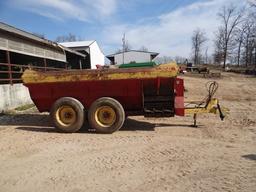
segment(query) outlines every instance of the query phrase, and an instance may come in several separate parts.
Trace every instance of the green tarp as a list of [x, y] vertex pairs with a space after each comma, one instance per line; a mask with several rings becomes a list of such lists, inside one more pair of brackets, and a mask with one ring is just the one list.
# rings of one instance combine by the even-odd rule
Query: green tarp
[[147, 67], [153, 67], [157, 64], [154, 62], [145, 62], [141, 63], [132, 63], [122, 64], [118, 67], [121, 68], [132, 68]]

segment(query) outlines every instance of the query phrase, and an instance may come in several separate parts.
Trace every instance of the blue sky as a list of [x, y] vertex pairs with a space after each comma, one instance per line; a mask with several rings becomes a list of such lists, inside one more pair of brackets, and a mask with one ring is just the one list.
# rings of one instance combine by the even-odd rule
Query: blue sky
[[50, 40], [55, 40], [57, 36], [64, 35], [71, 33], [85, 40], [97, 40], [105, 54], [110, 54], [121, 47], [123, 33], [125, 32], [128, 41], [133, 49], [138, 49], [143, 46], [147, 47], [150, 51], [155, 51], [167, 56], [180, 56], [189, 57], [191, 52], [191, 35], [196, 28], [200, 28], [205, 31], [209, 40], [206, 45], [211, 52], [213, 49], [212, 40], [219, 23], [217, 19], [217, 13], [223, 5], [227, 5], [232, 4], [241, 6], [246, 0], [49, 0], [48, 0], [10, 0], [6, 1], [0, 1], [0, 21], [7, 23], [21, 29], [31, 32], [43, 34]]

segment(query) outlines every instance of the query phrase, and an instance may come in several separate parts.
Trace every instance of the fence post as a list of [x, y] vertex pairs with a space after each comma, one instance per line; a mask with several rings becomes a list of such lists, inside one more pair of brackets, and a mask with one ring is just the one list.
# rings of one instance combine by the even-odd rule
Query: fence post
[[6, 51], [6, 58], [8, 66], [9, 81], [10, 84], [13, 85], [12, 76], [11, 62], [10, 59], [10, 52], [8, 51]]
[[47, 63], [46, 58], [44, 58], [44, 71], [46, 71]]

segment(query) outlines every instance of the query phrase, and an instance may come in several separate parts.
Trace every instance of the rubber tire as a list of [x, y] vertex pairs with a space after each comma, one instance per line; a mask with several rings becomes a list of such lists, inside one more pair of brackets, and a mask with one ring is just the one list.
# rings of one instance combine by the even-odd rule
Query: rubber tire
[[[125, 113], [123, 108], [121, 104], [116, 100], [112, 98], [108, 97], [103, 97], [101, 98], [96, 100], [90, 107], [88, 114], [88, 120], [90, 125], [93, 130], [94, 128], [96, 132], [101, 133], [105, 133], [110, 134], [118, 130], [122, 127], [125, 120]], [[100, 106], [109, 106], [113, 108], [116, 114], [116, 120], [112, 126], [108, 127], [104, 127], [97, 123], [96, 119], [95, 118], [95, 113]]]
[[[62, 97], [55, 102], [51, 109], [50, 115], [52, 120], [54, 124], [56, 129], [59, 131], [68, 133], [72, 133], [77, 131], [83, 126], [84, 122], [84, 107], [81, 103], [81, 102], [74, 98], [70, 97]], [[69, 126], [64, 126], [57, 121], [56, 117], [56, 113], [59, 108], [65, 105], [67, 105], [72, 107], [75, 111], [77, 115], [77, 119], [76, 122]]]

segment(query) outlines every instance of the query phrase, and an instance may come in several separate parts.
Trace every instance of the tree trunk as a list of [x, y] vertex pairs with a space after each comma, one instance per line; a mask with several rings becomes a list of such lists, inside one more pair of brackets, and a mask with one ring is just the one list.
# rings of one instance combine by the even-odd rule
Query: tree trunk
[[252, 58], [253, 60], [253, 48], [250, 48], [249, 53], [249, 65], [252, 65], [253, 61]]
[[256, 69], [256, 47], [254, 47], [254, 59], [255, 71]]
[[247, 69], [248, 65], [248, 53], [249, 49], [248, 51], [249, 47], [248, 43], [249, 45], [248, 38], [247, 36], [246, 42], [246, 46], [245, 55], [246, 53], [245, 58], [245, 66]]
[[225, 42], [224, 52], [224, 56], [223, 60], [224, 59], [223, 67], [225, 70], [226, 66], [226, 62], [227, 54], [228, 45], [228, 41]]
[[238, 48], [237, 63], [238, 68], [240, 64], [240, 62], [241, 48], [242, 41], [240, 39], [239, 43]]

